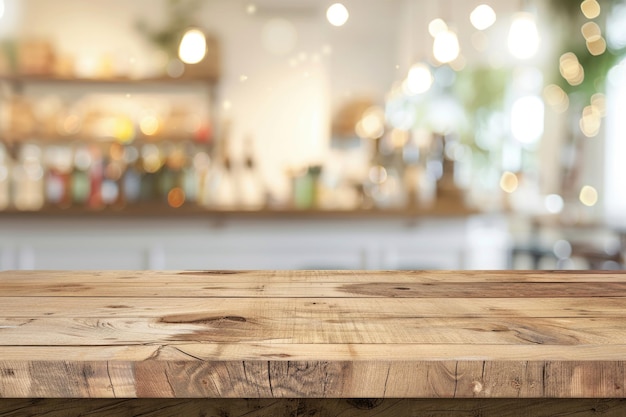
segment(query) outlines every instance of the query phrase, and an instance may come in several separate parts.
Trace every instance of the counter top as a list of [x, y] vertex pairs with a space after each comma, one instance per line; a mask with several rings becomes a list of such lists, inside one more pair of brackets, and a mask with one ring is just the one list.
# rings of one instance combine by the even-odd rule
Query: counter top
[[148, 397], [177, 398], [358, 398], [626, 398], [626, 272], [581, 272], [321, 271], [37, 272], [0, 272], [0, 397], [29, 398], [83, 397], [94, 398]]

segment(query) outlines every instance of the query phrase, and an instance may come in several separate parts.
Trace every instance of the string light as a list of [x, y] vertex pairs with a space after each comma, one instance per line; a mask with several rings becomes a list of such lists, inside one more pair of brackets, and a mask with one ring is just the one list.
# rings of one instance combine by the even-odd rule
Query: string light
[[436, 60], [441, 63], [448, 63], [454, 61], [459, 55], [460, 51], [460, 47], [456, 33], [450, 30], [439, 31], [435, 37], [433, 47], [433, 54]]
[[343, 26], [347, 21], [349, 17], [349, 13], [347, 9], [343, 4], [339, 3], [335, 3], [328, 8], [326, 13], [327, 19], [331, 25], [338, 27]]
[[206, 39], [204, 33], [197, 29], [189, 29], [184, 35], [179, 46], [179, 57], [181, 61], [187, 64], [194, 64], [198, 63], [204, 59], [206, 52]]
[[484, 30], [490, 27], [495, 23], [496, 19], [496, 14], [494, 10], [490, 6], [485, 4], [481, 4], [472, 11], [470, 15], [470, 21], [475, 28], [479, 30]]
[[588, 19], [593, 19], [599, 16], [601, 12], [601, 8], [599, 3], [595, 0], [586, 0], [581, 3], [580, 8], [584, 15]]

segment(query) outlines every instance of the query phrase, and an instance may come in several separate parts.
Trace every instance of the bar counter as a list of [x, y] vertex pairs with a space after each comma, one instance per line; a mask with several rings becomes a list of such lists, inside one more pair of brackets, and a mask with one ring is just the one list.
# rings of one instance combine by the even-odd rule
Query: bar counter
[[353, 415], [420, 415], [417, 410], [429, 410], [437, 416], [597, 415], [626, 416], [626, 272], [436, 271], [203, 271], [133, 272], [0, 271], [0, 416], [38, 415], [69, 415], [67, 409], [88, 415], [308, 416]]

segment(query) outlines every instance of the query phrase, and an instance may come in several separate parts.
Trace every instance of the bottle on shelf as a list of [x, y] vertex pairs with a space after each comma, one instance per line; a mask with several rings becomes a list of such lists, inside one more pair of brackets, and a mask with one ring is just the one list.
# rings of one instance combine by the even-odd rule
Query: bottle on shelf
[[65, 208], [69, 207], [72, 203], [71, 185], [72, 177], [73, 158], [72, 149], [68, 146], [49, 146], [44, 149], [44, 168], [46, 169], [45, 180], [45, 195], [46, 203], [50, 205]]
[[139, 202], [141, 194], [141, 171], [142, 173], [141, 162], [139, 156], [139, 150], [134, 146], [130, 145], [123, 148], [123, 160], [125, 168], [121, 180], [121, 193], [126, 204], [134, 204]]
[[233, 176], [232, 161], [229, 154], [229, 124], [225, 122], [221, 137], [216, 146], [214, 159], [210, 165], [209, 169], [205, 176], [204, 180], [203, 193], [206, 195], [204, 199], [206, 206], [222, 210], [231, 209], [235, 209], [240, 206], [238, 185]]
[[248, 210], [260, 210], [265, 204], [265, 186], [257, 169], [254, 155], [253, 140], [249, 137], [244, 142], [244, 156], [243, 167], [239, 170], [238, 181], [238, 189], [240, 193], [240, 203], [242, 208]]
[[31, 211], [35, 211], [41, 209], [44, 204], [44, 173], [41, 148], [36, 145], [31, 144], [21, 147], [18, 162], [13, 173], [13, 182], [12, 186], [13, 194], [13, 203], [18, 210]]
[[8, 208], [10, 204], [11, 200], [10, 195], [10, 179], [11, 175], [10, 168], [10, 160], [7, 154], [5, 147], [0, 143], [0, 210], [4, 210]]

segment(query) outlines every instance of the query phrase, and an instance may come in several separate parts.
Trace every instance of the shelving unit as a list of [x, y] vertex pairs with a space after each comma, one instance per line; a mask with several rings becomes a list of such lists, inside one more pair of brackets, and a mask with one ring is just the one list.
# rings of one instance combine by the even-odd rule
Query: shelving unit
[[[51, 76], [23, 75], [0, 75], [0, 101], [5, 101], [3, 123], [0, 127], [0, 147], [6, 150], [5, 164], [20, 165], [20, 151], [27, 145], [34, 145], [42, 155], [47, 148], [56, 147], [71, 149], [71, 155], [81, 146], [99, 150], [99, 159], [94, 163], [104, 165], [114, 160], [108, 157], [109, 147], [118, 144], [124, 149], [134, 146], [135, 162], [128, 162], [126, 157], [121, 157], [117, 169], [123, 177], [133, 164], [141, 164], [143, 145], [170, 146], [184, 146], [185, 164], [189, 165], [195, 154], [200, 151], [210, 154], [216, 139], [218, 125], [213, 111], [218, 78], [184, 76], [180, 78], [163, 77], [138, 79], [124, 78], [66, 78]], [[166, 119], [154, 117], [155, 133], [151, 134], [145, 130], [139, 115], [142, 106], [153, 104], [171, 106], [173, 113]], [[78, 101], [90, 97], [91, 106], [77, 123], [82, 129], [62, 131], [58, 126], [66, 127], [62, 117], [69, 117], [70, 109], [78, 107]], [[41, 97], [53, 97], [66, 106], [49, 117], [42, 119], [35, 109]], [[56, 203], [48, 198], [47, 175], [54, 168], [43, 164], [43, 156], [39, 162], [43, 173], [45, 204], [33, 204], [37, 213], [54, 211]], [[10, 183], [5, 189], [5, 193], [13, 193], [6, 197], [11, 203], [2, 208], [7, 212], [25, 211], [16, 202], [15, 190], [23, 187]], [[169, 161], [171, 148], [159, 148], [160, 160], [159, 171]], [[94, 134], [94, 129], [103, 124], [107, 129], [104, 134]], [[118, 194], [124, 192], [121, 183], [123, 179], [116, 178]], [[25, 117], [26, 121], [16, 129], [19, 117]], [[72, 207], [76, 212], [89, 211], [82, 207]], [[25, 112], [15, 105], [31, 106]], [[133, 203], [121, 204], [126, 211]], [[0, 148], [0, 172], [3, 163]], [[102, 101], [102, 108], [97, 108], [98, 100]], [[70, 178], [76, 168], [71, 168], [69, 174]], [[100, 183], [105, 179], [105, 174], [101, 174]], [[0, 194], [3, 193], [0, 174]], [[125, 104], [125, 99], [131, 100], [130, 105]], [[66, 187], [70, 180], [63, 180]], [[189, 112], [186, 120], [184, 110]], [[111, 110], [112, 103], [118, 106]], [[154, 97], [164, 100], [150, 100]]]

